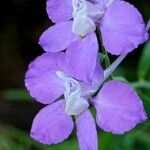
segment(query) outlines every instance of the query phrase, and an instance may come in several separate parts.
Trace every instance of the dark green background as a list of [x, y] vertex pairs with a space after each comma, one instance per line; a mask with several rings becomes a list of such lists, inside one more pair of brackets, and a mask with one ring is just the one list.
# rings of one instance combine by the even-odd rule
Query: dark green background
[[[43, 53], [43, 51], [38, 44], [38, 39], [42, 32], [52, 24], [48, 18], [46, 13], [45, 6], [46, 0], [10, 0], [4, 1], [4, 0], [0, 2], [0, 150], [64, 150], [78, 150], [76, 135], [72, 134], [69, 139], [62, 143], [55, 146], [47, 146], [41, 145], [31, 140], [29, 136], [29, 133], [34, 115], [44, 106], [31, 100], [26, 91], [24, 85], [24, 75], [28, 65], [34, 58]], [[136, 50], [130, 53], [114, 74], [116, 76], [124, 76], [126, 80], [135, 86], [144, 103], [148, 116], [150, 116], [150, 86], [149, 82], [150, 78], [150, 45], [147, 44], [142, 45]], [[147, 122], [135, 128], [135, 129], [124, 135], [113, 135], [99, 130], [99, 149], [104, 150], [150, 150], [150, 121], [148, 120]], [[150, 17], [150, 0], [130, 0], [130, 3], [134, 4], [140, 11], [143, 15], [145, 22], [147, 22]], [[112, 56], [111, 61], [115, 59]]]

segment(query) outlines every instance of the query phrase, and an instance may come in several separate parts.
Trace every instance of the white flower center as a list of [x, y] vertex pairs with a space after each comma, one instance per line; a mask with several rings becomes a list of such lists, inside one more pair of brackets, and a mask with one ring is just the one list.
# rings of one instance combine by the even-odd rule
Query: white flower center
[[69, 77], [64, 73], [60, 71], [57, 71], [56, 73], [58, 77], [64, 81], [65, 90], [64, 95], [66, 104], [65, 106], [65, 110], [67, 114], [68, 112], [68, 115], [78, 115], [88, 108], [89, 107], [89, 103], [85, 99], [81, 97], [81, 87], [79, 83], [79, 82], [74, 79]]
[[74, 12], [73, 10], [73, 22], [72, 31], [76, 34], [81, 36], [85, 36], [89, 33], [94, 32], [96, 29], [96, 22], [98, 22], [98, 21], [103, 15], [105, 10], [103, 9], [105, 8], [101, 6], [103, 5], [94, 4], [88, 1], [84, 0], [72, 0], [73, 8]]
[[103, 16], [107, 7], [109, 7], [109, 5], [115, 0], [101, 0], [99, 3], [95, 4], [89, 1], [85, 0], [72, 0], [73, 10], [73, 20], [72, 31], [76, 34], [83, 37], [90, 33], [94, 32], [96, 29], [96, 25], [98, 22]]

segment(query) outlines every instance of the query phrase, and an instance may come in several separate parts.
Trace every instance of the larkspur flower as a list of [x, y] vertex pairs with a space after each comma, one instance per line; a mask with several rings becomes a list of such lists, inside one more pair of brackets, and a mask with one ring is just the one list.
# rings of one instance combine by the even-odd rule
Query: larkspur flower
[[[77, 135], [79, 143], [80, 150], [97, 150], [98, 148], [96, 125], [95, 121], [91, 113], [88, 108], [92, 104], [96, 109], [97, 113], [96, 117], [96, 121], [98, 126], [105, 131], [114, 133], [115, 134], [122, 134], [130, 130], [135, 127], [139, 123], [141, 123], [147, 119], [146, 114], [144, 110], [142, 102], [132, 87], [120, 81], [114, 80], [106, 82], [102, 87], [96, 97], [93, 97], [93, 93], [95, 93], [104, 79], [103, 72], [102, 68], [97, 64], [92, 79], [92, 84], [87, 84], [83, 82], [77, 80], [72, 76], [69, 73], [67, 66], [65, 57], [65, 53], [61, 52], [57, 54], [47, 52], [38, 58], [29, 65], [29, 68], [26, 74], [25, 82], [26, 86], [30, 93], [30, 95], [40, 102], [48, 105], [41, 110], [36, 116], [33, 121], [31, 132], [31, 137], [41, 143], [46, 144], [55, 144], [61, 142], [67, 138], [71, 133], [74, 127], [73, 120], [71, 116], [75, 116], [75, 122], [77, 130]], [[115, 62], [115, 63], [119, 64], [120, 62], [125, 56]], [[64, 99], [58, 100], [57, 99], [64, 94]], [[109, 70], [104, 74], [109, 74]]]
[[[58, 52], [66, 50], [66, 57], [67, 63], [71, 73], [76, 79], [81, 80], [85, 82], [91, 82], [94, 70], [95, 70], [96, 62], [98, 51], [98, 44], [95, 32], [96, 26], [100, 28], [103, 44], [106, 50], [107, 51], [112, 54], [117, 55], [124, 53], [130, 52], [136, 48], [140, 44], [146, 41], [148, 37], [148, 35], [141, 15], [136, 8], [127, 2], [120, 0], [47, 0], [47, 12], [50, 19], [56, 24], [45, 31], [40, 38], [39, 43], [45, 51], [50, 52]], [[83, 71], [85, 73], [79, 73]]]

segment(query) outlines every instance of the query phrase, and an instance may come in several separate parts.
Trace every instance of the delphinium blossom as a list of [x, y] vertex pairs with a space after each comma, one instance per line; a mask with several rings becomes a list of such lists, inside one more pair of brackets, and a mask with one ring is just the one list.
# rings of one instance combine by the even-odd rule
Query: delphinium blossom
[[[107, 132], [111, 132], [115, 134], [122, 134], [134, 128], [137, 124], [141, 123], [146, 120], [147, 116], [144, 110], [142, 102], [137, 94], [131, 86], [127, 84], [120, 81], [115, 80], [103, 82], [112, 72], [126, 55], [126, 54], [120, 56], [109, 68], [104, 71], [97, 61], [92, 78], [92, 83], [90, 84], [77, 80], [74, 76], [71, 75], [66, 62], [66, 54], [62, 52], [58, 53], [53, 53], [47, 52], [39, 57], [30, 64], [27, 73], [26, 72], [25, 84], [30, 93], [31, 96], [36, 99], [39, 103], [47, 104], [36, 116], [33, 121], [31, 132], [31, 137], [37, 141], [44, 144], [55, 144], [61, 142], [67, 138], [71, 133], [74, 127], [74, 122], [72, 116], [75, 120], [75, 124], [77, 131], [77, 136], [79, 144], [80, 150], [98, 150], [98, 142], [97, 135], [96, 124], [102, 129]], [[95, 121], [90, 111], [89, 107], [93, 106], [96, 108], [96, 123]], [[97, 95], [95, 97], [94, 95], [98, 90], [100, 89]], [[61, 95], [64, 95], [64, 98], [61, 98]]]
[[44, 32], [40, 38], [39, 43], [45, 51], [55, 53], [66, 50], [66, 57], [68, 68], [71, 74], [77, 79], [85, 82], [90, 83], [92, 79], [93, 73], [95, 69], [98, 51], [99, 49], [96, 35], [95, 33], [96, 27], [100, 29], [102, 38], [102, 43], [106, 50], [110, 53], [114, 55], [119, 55], [123, 53], [131, 52], [133, 50], [138, 47], [138, 45], [146, 41], [148, 37], [144, 22], [141, 15], [137, 9], [132, 5], [125, 1], [119, 0], [47, 0], [47, 12], [49, 17], [55, 24]]

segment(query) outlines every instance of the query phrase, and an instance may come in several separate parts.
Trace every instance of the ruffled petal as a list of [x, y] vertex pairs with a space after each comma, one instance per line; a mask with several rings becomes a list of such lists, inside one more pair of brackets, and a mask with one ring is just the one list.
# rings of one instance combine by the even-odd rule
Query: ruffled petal
[[73, 9], [72, 5], [72, 1], [70, 0], [47, 0], [47, 12], [50, 19], [55, 23], [66, 21], [70, 20], [72, 17]]
[[71, 43], [78, 38], [72, 31], [72, 22], [70, 21], [66, 22], [62, 22], [55, 25], [54, 25], [46, 30], [41, 36], [39, 42], [39, 43], [44, 50], [48, 52], [59, 52], [65, 50], [69, 45]]
[[84, 83], [88, 83], [92, 81], [93, 73], [95, 69], [98, 53], [98, 45], [96, 35], [93, 33], [88, 35], [84, 38], [80, 38], [68, 46], [66, 53], [66, 59], [68, 68], [72, 76], [77, 79], [86, 82]]
[[76, 121], [77, 129], [77, 134], [80, 150], [97, 150], [98, 148], [97, 133], [96, 129], [96, 125], [93, 117], [91, 113], [89, 113], [91, 112], [87, 110], [82, 113], [82, 114], [78, 116]]
[[135, 7], [128, 3], [124, 1], [117, 1], [108, 7], [103, 18], [100, 23], [100, 27], [102, 35], [103, 43], [104, 46], [108, 52], [112, 54], [119, 55], [123, 53], [131, 52], [133, 50], [138, 47], [138, 45], [143, 43], [144, 42], [148, 39], [148, 34], [146, 30], [144, 22], [141, 15], [137, 9]]
[[74, 127], [72, 118], [65, 113], [64, 106], [65, 105], [64, 100], [60, 100], [62, 101], [58, 101], [52, 104], [47, 106], [40, 111], [36, 116], [33, 121], [31, 132], [31, 137], [35, 140], [43, 144], [55, 144], [61, 142], [67, 138], [71, 133]]
[[30, 93], [30, 95], [38, 101], [44, 104], [49, 104], [58, 98], [63, 94], [64, 90], [63, 81], [57, 77], [56, 72], [60, 70], [65, 72], [66, 65], [65, 64], [65, 54], [63, 53], [55, 54], [49, 53], [45, 53], [37, 58], [37, 59], [30, 64], [27, 72], [25, 78], [25, 84]]
[[132, 87], [122, 82], [114, 80], [108, 82], [106, 82], [94, 100], [94, 104], [96, 108], [97, 112], [97, 125], [105, 131], [110, 132], [117, 134], [123, 134], [123, 133], [128, 131], [135, 127], [138, 123], [141, 123], [147, 119], [147, 117], [143, 107], [143, 104], [137, 94]]

